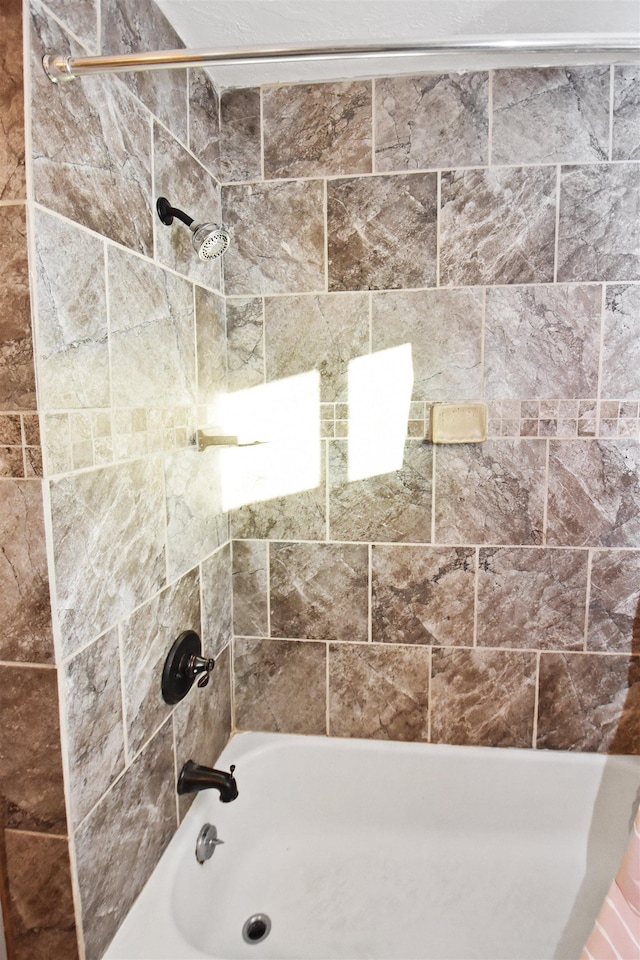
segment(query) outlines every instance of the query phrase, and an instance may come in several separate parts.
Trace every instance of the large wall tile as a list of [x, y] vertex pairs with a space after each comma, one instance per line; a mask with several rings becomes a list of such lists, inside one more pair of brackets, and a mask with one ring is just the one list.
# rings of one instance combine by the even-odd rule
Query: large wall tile
[[222, 182], [262, 179], [261, 135], [260, 122], [260, 88], [241, 88], [224, 90], [220, 96], [220, 140], [219, 157], [216, 175]]
[[103, 632], [163, 586], [165, 581], [164, 506], [160, 460], [155, 458], [121, 464], [63, 478], [51, 484], [52, 530], [58, 598], [58, 609], [64, 654], [69, 655]]
[[86, 76], [80, 83], [54, 86], [42, 71], [41, 57], [52, 50], [62, 55], [82, 55], [85, 51], [73, 44], [51, 18], [45, 18], [34, 6], [33, 25], [33, 87], [32, 108], [34, 198], [44, 205], [134, 250], [150, 255], [153, 251], [152, 218], [155, 214], [151, 194], [151, 131], [148, 113], [117, 77]]
[[87, 960], [99, 960], [161, 856], [176, 828], [176, 800], [172, 724], [170, 720], [88, 816], [75, 834], [76, 857], [82, 910], [84, 938]]
[[111, 246], [108, 251], [108, 273], [109, 281], [112, 387], [115, 402], [119, 406], [169, 406], [194, 403], [196, 396], [195, 328], [193, 304], [193, 290], [191, 284], [173, 274]]
[[269, 620], [268, 579], [268, 544], [260, 540], [250, 541], [235, 540], [232, 545], [233, 561], [233, 627], [235, 635], [248, 636], [267, 636]]
[[164, 265], [186, 276], [204, 286], [218, 290], [221, 285], [221, 259], [201, 261], [192, 244], [193, 234], [188, 227], [175, 218], [172, 225], [166, 226], [160, 221], [155, 209], [157, 199], [161, 196], [166, 197], [171, 205], [182, 210], [197, 223], [220, 223], [220, 194], [218, 184], [205, 168], [173, 137], [157, 123], [153, 124], [154, 163], [153, 202], [156, 259]]
[[6, 831], [4, 838], [6, 851], [7, 875], [11, 896], [10, 912], [13, 931], [14, 952], [12, 958], [21, 960], [77, 960], [78, 954], [70, 863], [67, 837], [50, 837], [40, 834]]
[[640, 546], [640, 444], [634, 441], [581, 440], [571, 441], [550, 441], [548, 509], [548, 543], [556, 545], [632, 547]]
[[372, 550], [372, 638], [376, 642], [454, 645], [473, 645], [474, 622], [475, 550], [469, 549], [395, 545], [373, 545]]
[[594, 552], [592, 560], [587, 645], [588, 650], [616, 653], [640, 653], [640, 551], [607, 550]]
[[610, 70], [608, 65], [581, 67], [557, 67], [496, 70], [493, 76], [492, 164], [587, 162], [608, 159], [609, 144]]
[[220, 158], [220, 131], [219, 98], [216, 88], [205, 69], [194, 68], [189, 70], [189, 146], [192, 152], [197, 158], [213, 175], [217, 175]]
[[98, 21], [99, 17], [98, 10], [100, 0], [84, 0], [80, 2], [76, 0], [48, 0], [47, 5], [64, 27], [68, 31], [80, 40], [83, 45], [89, 52], [98, 54]]
[[479, 290], [424, 291], [375, 294], [372, 299], [372, 351], [381, 350], [407, 343], [411, 344], [414, 378], [412, 397], [416, 400], [455, 401], [478, 399], [482, 391], [482, 296]]
[[232, 619], [232, 584], [231, 545], [227, 544], [201, 563], [202, 591], [202, 643], [208, 657], [217, 657], [230, 642], [233, 634]]
[[613, 105], [612, 160], [640, 160], [640, 71], [637, 65], [626, 65], [614, 67], [614, 100]]
[[222, 189], [223, 221], [232, 234], [231, 244], [224, 257], [225, 294], [230, 295], [249, 295], [325, 291], [324, 221], [323, 186], [321, 181], [296, 182], [271, 182], [246, 186], [229, 186]]
[[23, 72], [22, 11], [22, 4], [14, 0], [3, 4], [0, 15], [2, 26], [2, 52], [0, 56], [3, 66], [0, 76], [0, 114], [2, 118], [3, 137], [0, 141], [0, 201], [22, 199], [26, 196], [25, 169], [24, 95]]
[[375, 82], [376, 170], [387, 171], [442, 167], [478, 166], [486, 164], [488, 159], [488, 103], [489, 77], [486, 72], [453, 74], [384, 78]]
[[57, 680], [56, 671], [52, 668], [1, 665], [0, 670], [0, 727], [2, 734], [0, 741], [0, 781], [4, 804], [5, 826], [28, 831], [59, 834], [66, 833], [66, 819], [61, 754]]
[[335, 440], [329, 442], [330, 538], [336, 540], [357, 540], [423, 542], [431, 542], [432, 448], [424, 442], [410, 440], [405, 443], [404, 460], [400, 469], [361, 480], [351, 482], [348, 478], [348, 446], [346, 441]]
[[469, 285], [481, 283], [517, 283], [548, 282], [553, 281], [556, 172], [551, 168], [528, 168], [524, 167], [444, 172], [441, 176], [440, 265], [440, 284], [445, 285]]
[[599, 280], [620, 281], [640, 279], [640, 167], [632, 164], [573, 166], [563, 169], [561, 175], [557, 276], [559, 281], [595, 281]]
[[324, 734], [326, 730], [326, 644], [322, 643], [236, 638], [234, 642], [234, 691], [236, 728], [243, 729], [304, 734]]
[[81, 652], [64, 666], [67, 742], [70, 776], [69, 790], [74, 826], [78, 825], [125, 767], [124, 737], [118, 632], [114, 629]]
[[483, 445], [455, 445], [438, 447], [436, 458], [435, 526], [437, 542], [464, 543], [538, 544], [542, 543], [546, 447], [544, 441], [524, 439], [487, 440]]
[[[180, 580], [168, 587], [139, 609], [121, 625], [121, 644], [124, 694], [129, 760], [134, 756], [167, 718], [170, 708], [161, 697], [161, 682], [164, 663], [171, 647], [180, 634], [190, 629], [201, 635], [200, 583], [197, 571], [191, 571]], [[204, 650], [206, 656], [212, 656], [206, 644]]]
[[331, 736], [404, 741], [426, 741], [428, 737], [428, 706], [430, 650], [426, 648], [383, 647], [364, 644], [331, 645], [329, 649], [329, 732]]
[[431, 740], [437, 743], [525, 748], [532, 746], [536, 673], [536, 654], [504, 651], [439, 649], [432, 652], [431, 711]]
[[35, 380], [32, 340], [25, 207], [7, 205], [0, 207], [0, 409], [5, 410], [35, 409], [36, 405]]
[[195, 287], [195, 303], [197, 355], [198, 404], [204, 405], [213, 403], [218, 395], [225, 391], [227, 386], [227, 350], [225, 332], [225, 303], [222, 297], [201, 287]]
[[327, 203], [329, 290], [396, 289], [402, 287], [436, 286], [437, 179], [434, 173], [396, 175], [327, 181]]
[[480, 549], [478, 578], [477, 641], [479, 646], [544, 649], [579, 650], [583, 649], [587, 588], [587, 551], [516, 548]]
[[[102, 55], [135, 53], [150, 50], [169, 50], [181, 48], [185, 45], [153, 0], [100, 0]], [[122, 81], [172, 133], [185, 143], [187, 142], [187, 70], [142, 71], [121, 74]]]
[[640, 753], [640, 659], [623, 656], [549, 653], [541, 655], [537, 739], [537, 748], [582, 751], [593, 751], [617, 754]]
[[607, 285], [604, 321], [604, 333], [601, 384], [601, 397], [632, 399], [640, 399], [640, 285]]
[[346, 400], [348, 367], [350, 359], [369, 353], [369, 298], [367, 294], [332, 294], [328, 295], [265, 298], [265, 341], [267, 382], [317, 369], [321, 372], [320, 399], [325, 402]]
[[1, 480], [0, 485], [0, 581], [2, 588], [0, 595], [0, 614], [3, 626], [0, 638], [0, 660], [49, 663], [54, 659], [50, 598], [47, 566], [41, 484], [37, 481]]
[[[110, 402], [109, 363], [104, 246], [102, 240], [61, 219], [36, 210], [34, 214], [39, 334], [38, 357], [42, 404], [46, 409], [85, 407], [108, 407]], [[71, 262], [74, 270], [68, 270]]]
[[273, 543], [270, 548], [271, 636], [325, 640], [368, 640], [368, 549], [366, 545], [314, 543]]
[[265, 376], [264, 345], [264, 315], [262, 298], [243, 298], [226, 301], [227, 356], [228, 360], [228, 387], [230, 392], [247, 388], [264, 383]]
[[554, 287], [528, 287], [492, 288], [487, 291], [485, 331], [485, 396], [489, 398], [569, 398], [592, 397], [597, 395], [602, 293], [600, 286], [565, 285]]
[[170, 581], [180, 576], [218, 548], [229, 539], [228, 518], [221, 506], [219, 453], [211, 449], [200, 454], [194, 446], [170, 455], [165, 458], [165, 480], [167, 519], [168, 559], [168, 573]]
[[372, 164], [372, 97], [370, 81], [344, 81], [346, 82], [291, 85], [268, 87], [263, 91], [264, 151], [265, 176], [269, 178], [288, 177], [308, 177], [372, 172]]

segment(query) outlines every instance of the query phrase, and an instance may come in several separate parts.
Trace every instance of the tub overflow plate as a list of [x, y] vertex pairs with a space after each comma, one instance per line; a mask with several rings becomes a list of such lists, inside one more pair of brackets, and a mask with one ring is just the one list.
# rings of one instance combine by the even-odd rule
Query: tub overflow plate
[[271, 929], [271, 922], [269, 917], [265, 914], [260, 913], [253, 915], [247, 919], [243, 926], [242, 935], [245, 942], [249, 944], [254, 944], [264, 941], [268, 935]]

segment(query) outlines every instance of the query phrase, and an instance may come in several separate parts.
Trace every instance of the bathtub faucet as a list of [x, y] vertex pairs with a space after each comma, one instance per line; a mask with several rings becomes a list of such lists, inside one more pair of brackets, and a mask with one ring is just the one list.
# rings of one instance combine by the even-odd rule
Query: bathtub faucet
[[189, 759], [183, 766], [178, 780], [177, 791], [179, 795], [198, 792], [202, 790], [213, 788], [218, 789], [220, 796], [220, 801], [226, 803], [236, 799], [238, 795], [237, 785], [233, 775], [236, 766], [231, 764], [229, 773], [199, 765]]

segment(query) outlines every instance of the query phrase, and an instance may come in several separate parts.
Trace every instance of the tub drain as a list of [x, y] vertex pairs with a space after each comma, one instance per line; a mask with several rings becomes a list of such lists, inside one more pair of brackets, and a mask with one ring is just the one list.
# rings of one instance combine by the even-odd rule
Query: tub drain
[[264, 940], [268, 935], [271, 929], [271, 922], [269, 918], [266, 914], [255, 914], [247, 919], [243, 926], [242, 933], [244, 941], [250, 944], [258, 943]]

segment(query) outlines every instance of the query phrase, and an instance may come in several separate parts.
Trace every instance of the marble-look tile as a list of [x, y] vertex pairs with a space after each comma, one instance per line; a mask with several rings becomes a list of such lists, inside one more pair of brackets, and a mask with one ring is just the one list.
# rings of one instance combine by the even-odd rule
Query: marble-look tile
[[41, 484], [37, 481], [3, 480], [0, 484], [0, 582], [2, 586], [0, 593], [0, 615], [3, 625], [0, 637], [0, 660], [51, 663], [54, 659], [53, 639]]
[[375, 642], [411, 644], [473, 645], [474, 623], [475, 550], [469, 548], [454, 548], [393, 545], [373, 545], [372, 550], [372, 638]]
[[485, 72], [454, 74], [432, 74], [423, 76], [384, 78], [375, 82], [375, 162], [377, 172], [444, 167], [479, 166], [488, 163], [488, 107], [489, 75]]
[[493, 79], [492, 164], [553, 163], [580, 163], [608, 159], [609, 144], [610, 70], [608, 65], [581, 67], [556, 67], [495, 70]]
[[65, 29], [78, 38], [89, 53], [99, 54], [98, 41], [98, 25], [100, 0], [59, 0], [47, 0], [47, 6], [59, 20]]
[[0, 446], [0, 478], [24, 478], [24, 467], [22, 447]]
[[614, 90], [612, 140], [612, 160], [640, 160], [640, 71], [637, 65], [625, 65], [614, 67]]
[[209, 172], [217, 176], [220, 158], [220, 129], [219, 96], [214, 84], [205, 69], [189, 68], [189, 147], [191, 151]]
[[149, 114], [118, 77], [97, 75], [83, 78], [82, 82], [54, 87], [41, 68], [42, 55], [52, 50], [62, 55], [81, 55], [85, 52], [70, 40], [51, 18], [45, 16], [34, 6], [33, 18], [32, 117], [34, 194], [38, 202], [132, 249], [151, 256], [153, 252], [153, 208], [151, 192], [151, 135]]
[[635, 164], [569, 166], [561, 170], [557, 280], [562, 281], [624, 281], [640, 279], [640, 167]]
[[18, 832], [7, 830], [4, 836], [7, 877], [10, 894], [10, 915], [13, 946], [12, 960], [78, 960], [78, 949], [67, 837], [50, 837], [40, 834]]
[[196, 396], [195, 329], [192, 286], [187, 281], [115, 247], [108, 249], [108, 269], [110, 308], [110, 338], [112, 390], [115, 404], [119, 406], [166, 406], [195, 403]]
[[66, 833], [66, 820], [61, 753], [57, 679], [56, 671], [52, 668], [0, 665], [0, 727], [2, 734], [0, 741], [0, 781], [3, 796], [5, 826], [22, 830], [59, 834]]
[[309, 543], [275, 543], [270, 545], [270, 595], [272, 636], [307, 639], [366, 641], [368, 636], [368, 549], [365, 544]]
[[432, 447], [421, 441], [413, 440], [406, 441], [403, 464], [400, 469], [361, 480], [348, 481], [348, 445], [346, 440], [334, 440], [329, 443], [329, 522], [330, 538], [334, 540], [356, 540], [426, 542], [431, 542]]
[[480, 289], [464, 290], [441, 290], [374, 294], [372, 298], [372, 348], [374, 352], [410, 342], [414, 371], [413, 400], [450, 401], [474, 400], [481, 396], [482, 384], [482, 295]]
[[541, 655], [540, 668], [537, 743], [538, 748], [598, 752], [613, 754], [640, 754], [640, 660], [626, 656], [603, 656], [596, 654], [573, 654], [547, 653]]
[[[215, 667], [209, 682], [205, 688], [197, 688], [177, 705], [174, 715], [176, 750], [176, 769], [178, 774], [187, 760], [191, 759], [200, 764], [213, 767], [231, 735], [232, 721], [231, 692], [231, 648], [229, 645], [216, 659]], [[186, 795], [178, 798], [181, 819], [185, 815], [196, 795]]]
[[457, 285], [549, 282], [553, 281], [556, 192], [556, 170], [550, 167], [511, 168], [443, 172], [441, 176], [440, 251], [440, 285]]
[[238, 729], [261, 730], [274, 732], [308, 734], [326, 734], [326, 644], [322, 643], [275, 640], [234, 638], [234, 682], [235, 724]]
[[549, 452], [548, 505], [547, 540], [551, 545], [637, 547], [640, 542], [640, 442], [625, 440], [550, 440]]
[[261, 298], [244, 298], [226, 301], [227, 358], [228, 362], [228, 391], [241, 390], [264, 383], [264, 327], [263, 302]]
[[430, 655], [429, 648], [384, 647], [361, 644], [331, 645], [329, 647], [329, 732], [331, 736], [403, 741], [426, 741], [428, 737], [428, 710]]
[[38, 358], [41, 393], [41, 406], [48, 409], [87, 407], [108, 407], [110, 402], [109, 365], [104, 248], [102, 240], [68, 222], [36, 209], [34, 220], [39, 335]]
[[485, 397], [490, 398], [575, 398], [597, 396], [602, 294], [600, 286], [559, 285], [550, 287], [526, 287], [492, 288], [487, 291], [485, 329]]
[[[100, 19], [102, 50], [103, 55], [136, 53], [147, 50], [170, 50], [185, 47], [181, 39], [153, 0], [100, 0]], [[122, 73], [121, 78], [126, 85], [172, 133], [186, 144], [187, 140], [187, 70], [147, 71]]]
[[36, 405], [36, 389], [32, 339], [25, 209], [23, 205], [15, 206], [0, 206], [0, 410], [13, 410], [34, 409]]
[[[129, 760], [134, 756], [167, 718], [170, 708], [161, 697], [161, 681], [164, 662], [174, 641], [185, 631], [192, 630], [201, 635], [200, 583], [197, 570], [193, 570], [142, 606], [121, 625], [121, 644], [124, 698]], [[203, 648], [207, 656], [212, 656], [206, 643]]]
[[538, 544], [542, 541], [544, 504], [546, 443], [540, 439], [491, 439], [480, 445], [450, 445], [437, 447], [436, 458], [435, 503], [435, 542], [467, 543]]
[[201, 287], [195, 286], [195, 305], [197, 356], [198, 405], [214, 404], [216, 397], [227, 389], [227, 353], [225, 329], [225, 302], [223, 298]]
[[22, 446], [22, 438], [21, 419], [19, 414], [0, 414], [0, 444], [13, 445]]
[[229, 186], [222, 189], [223, 222], [231, 234], [231, 244], [224, 257], [224, 280], [226, 295], [250, 295], [325, 291], [324, 222], [323, 185], [321, 181], [300, 181], [296, 182], [271, 182], [246, 186]]
[[320, 371], [320, 397], [322, 402], [346, 401], [348, 365], [351, 359], [369, 352], [369, 294], [339, 294], [270, 298], [265, 298], [265, 332], [266, 380], [271, 381], [316, 369]]
[[477, 607], [477, 646], [555, 650], [579, 650], [583, 649], [587, 590], [587, 551], [517, 548], [480, 549], [479, 561]]
[[208, 657], [217, 657], [229, 643], [233, 635], [232, 618], [232, 583], [231, 550], [230, 544], [227, 544], [201, 563], [202, 591], [202, 643]]
[[594, 552], [592, 560], [587, 649], [595, 651], [615, 653], [640, 653], [640, 551], [607, 550]]
[[118, 632], [114, 629], [85, 649], [65, 665], [64, 672], [67, 742], [67, 752], [69, 760], [69, 788], [73, 825], [77, 826], [125, 767], [124, 737]]
[[270, 178], [289, 177], [306, 177], [368, 173], [372, 171], [372, 94], [370, 81], [343, 81], [345, 82], [289, 85], [266, 87], [263, 91], [264, 153], [265, 176]]
[[269, 620], [268, 605], [268, 544], [263, 541], [237, 540], [232, 543], [233, 563], [232, 569], [233, 591], [233, 630], [236, 635], [249, 636], [267, 636]]
[[221, 287], [221, 260], [201, 261], [193, 247], [191, 230], [175, 218], [171, 226], [163, 225], [155, 211], [155, 204], [158, 197], [162, 196], [168, 199], [171, 205], [187, 213], [196, 223], [221, 222], [220, 207], [220, 192], [217, 183], [207, 170], [173, 137], [159, 124], [153, 123], [154, 170], [153, 191], [155, 245], [155, 257], [160, 263], [202, 285], [217, 290]]
[[63, 655], [68, 656], [105, 631], [165, 584], [165, 563], [164, 503], [160, 459], [154, 458], [120, 464], [66, 477], [51, 483], [52, 539], [58, 593], [57, 597]]
[[224, 90], [220, 96], [220, 139], [219, 158], [216, 175], [222, 182], [262, 179], [260, 115], [260, 88], [239, 88]]
[[3, 4], [0, 13], [0, 21], [2, 25], [3, 48], [1, 57], [3, 65], [0, 75], [0, 114], [2, 118], [3, 135], [0, 141], [0, 202], [26, 198], [25, 167], [24, 91], [23, 74], [22, 4], [16, 0]]
[[437, 177], [433, 172], [327, 181], [327, 212], [329, 279], [329, 290], [395, 289], [403, 287], [427, 287], [436, 285]]
[[83, 929], [87, 960], [99, 960], [161, 856], [176, 828], [176, 802], [172, 724], [169, 720], [75, 832], [75, 845], [79, 887], [82, 906]]
[[630, 399], [640, 399], [640, 285], [607, 285], [606, 290], [601, 386], [601, 396]]
[[168, 558], [168, 573], [170, 581], [186, 572], [228, 540], [228, 518], [221, 506], [219, 452], [211, 449], [200, 454], [194, 446], [177, 452], [165, 457], [165, 481], [167, 520]]
[[431, 741], [438, 743], [525, 748], [532, 746], [536, 673], [536, 654], [510, 651], [438, 649], [432, 651], [431, 707]]

